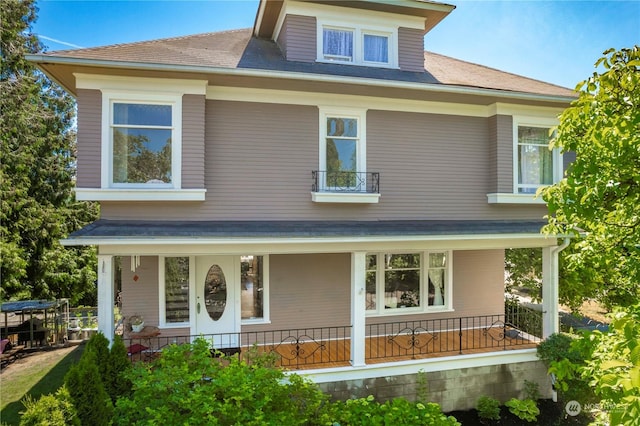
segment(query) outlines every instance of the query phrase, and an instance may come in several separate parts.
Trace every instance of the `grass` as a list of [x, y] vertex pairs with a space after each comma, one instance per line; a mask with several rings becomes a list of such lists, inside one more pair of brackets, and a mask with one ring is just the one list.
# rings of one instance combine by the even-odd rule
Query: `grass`
[[84, 344], [74, 348], [74, 349], [62, 358], [56, 357], [44, 357], [28, 367], [9, 375], [6, 370], [0, 378], [1, 382], [0, 391], [0, 422], [4, 425], [18, 425], [20, 420], [20, 412], [25, 409], [21, 401], [27, 394], [36, 399], [42, 395], [53, 393], [63, 384], [65, 375], [71, 366], [79, 360], [84, 349]]

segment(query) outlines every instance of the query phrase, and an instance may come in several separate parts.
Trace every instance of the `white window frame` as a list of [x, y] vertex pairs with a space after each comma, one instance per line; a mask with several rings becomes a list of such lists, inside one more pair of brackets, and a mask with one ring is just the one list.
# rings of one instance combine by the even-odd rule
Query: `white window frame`
[[[153, 190], [158, 189], [170, 189], [177, 190], [181, 188], [182, 166], [182, 95], [161, 94], [145, 92], [120, 92], [103, 90], [102, 105], [102, 137], [101, 188], [106, 189], [116, 189], [120, 190], [135, 189]], [[171, 105], [172, 115], [171, 135], [172, 161], [172, 183], [113, 183], [113, 106], [117, 103], [130, 103], [149, 105]]]
[[[159, 256], [158, 261], [158, 271], [159, 295], [158, 299], [159, 303], [159, 328], [179, 328], [190, 327], [191, 322], [195, 317], [194, 310], [191, 302], [195, 291], [195, 256], [184, 256], [176, 255], [174, 256]], [[189, 321], [183, 322], [167, 322], [166, 317], [166, 296], [165, 291], [166, 287], [165, 280], [165, 259], [169, 257], [189, 257]]]
[[[373, 66], [385, 68], [398, 68], [398, 27], [392, 27], [372, 26], [360, 24], [355, 25], [344, 22], [319, 20], [317, 26], [316, 48], [317, 56], [317, 62], [346, 64], [350, 65], [369, 66]], [[338, 58], [326, 58], [324, 54], [324, 29], [333, 29], [353, 32], [353, 56], [352, 60], [341, 60]], [[388, 39], [388, 63], [368, 61], [364, 60], [364, 34], [380, 36], [386, 36]]]
[[[358, 127], [358, 136], [356, 142], [356, 154], [357, 158], [356, 167], [356, 172], [366, 173], [366, 110], [353, 108], [330, 108], [321, 107], [319, 117], [320, 130], [319, 147], [319, 171], [327, 171], [326, 145], [327, 133], [327, 119], [330, 117], [356, 119]], [[321, 191], [325, 189], [325, 181], [319, 183]]]
[[[269, 267], [269, 255], [265, 254], [250, 254], [256, 256], [263, 256], [263, 318], [242, 319], [242, 313], [240, 308], [240, 315], [241, 325], [264, 324], [270, 324], [270, 301], [269, 296], [270, 292], [269, 281], [270, 272]], [[242, 304], [240, 300], [240, 307], [242, 307]]]
[[[406, 250], [401, 251], [370, 252], [365, 255], [376, 255], [376, 309], [370, 310], [365, 310], [365, 315], [370, 317], [405, 315], [423, 313], [429, 313], [453, 311], [453, 273], [452, 275], [453, 253], [451, 250], [432, 250], [424, 251]], [[385, 281], [384, 254], [420, 254], [420, 296], [421, 306], [417, 307], [393, 308], [385, 309]], [[445, 272], [444, 305], [428, 306], [428, 281], [424, 278], [427, 277], [429, 267], [428, 262], [429, 258], [429, 254], [435, 254], [442, 253], [446, 254], [447, 263]]]
[[[518, 192], [521, 186], [518, 181], [519, 169], [520, 165], [518, 159], [519, 150], [518, 131], [520, 127], [529, 127], [542, 128], [550, 130], [558, 125], [558, 120], [551, 118], [519, 116], [513, 116], [513, 194], [523, 197], [531, 198], [533, 194]], [[559, 148], [552, 149], [553, 173], [553, 183], [557, 183], [562, 179], [563, 171], [563, 158]], [[537, 188], [544, 187], [548, 185], [539, 184]]]

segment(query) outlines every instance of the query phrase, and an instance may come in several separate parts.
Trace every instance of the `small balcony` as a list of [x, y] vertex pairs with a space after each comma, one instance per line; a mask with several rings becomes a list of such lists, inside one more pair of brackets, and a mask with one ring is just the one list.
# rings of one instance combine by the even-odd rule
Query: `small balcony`
[[339, 203], [378, 203], [380, 196], [380, 174], [376, 172], [327, 171], [312, 171], [312, 201], [316, 202]]

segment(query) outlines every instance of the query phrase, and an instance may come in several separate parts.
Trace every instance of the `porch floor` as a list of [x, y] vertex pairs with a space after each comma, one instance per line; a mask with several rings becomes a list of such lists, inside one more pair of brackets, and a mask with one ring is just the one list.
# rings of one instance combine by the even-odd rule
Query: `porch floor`
[[[439, 333], [415, 335], [411, 334], [394, 336], [368, 337], [365, 343], [365, 360], [366, 364], [397, 362], [415, 359], [423, 359], [511, 350], [535, 348], [539, 339], [534, 337], [520, 334], [515, 337], [505, 336], [501, 330], [491, 329], [483, 333], [477, 330], [463, 330], [459, 332], [444, 331]], [[266, 351], [274, 351], [280, 355], [279, 365], [286, 369], [300, 370], [350, 366], [350, 338], [339, 340], [332, 340], [324, 342], [287, 342], [276, 345], [269, 345], [258, 347]]]

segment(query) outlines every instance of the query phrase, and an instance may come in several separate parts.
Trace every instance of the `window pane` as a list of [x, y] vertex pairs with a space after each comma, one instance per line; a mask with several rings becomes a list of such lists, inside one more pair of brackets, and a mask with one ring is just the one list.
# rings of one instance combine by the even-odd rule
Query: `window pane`
[[347, 118], [331, 117], [327, 117], [327, 136], [343, 137], [348, 138], [357, 138], [358, 134], [358, 120], [354, 118], [353, 119]]
[[335, 59], [347, 61], [351, 61], [353, 57], [353, 32], [348, 30], [324, 29], [323, 34], [323, 54], [326, 59]]
[[377, 255], [367, 255], [366, 258], [366, 269], [369, 270], [375, 270], [377, 265]]
[[446, 257], [445, 253], [430, 253], [429, 256], [429, 266], [430, 268], [439, 267], [441, 268], [446, 266]]
[[124, 103], [114, 103], [114, 113], [113, 124], [120, 125], [137, 125], [160, 126], [171, 126], [171, 105], [128, 104]]
[[376, 285], [376, 271], [366, 271], [366, 293], [365, 298], [366, 310], [374, 310], [377, 308], [376, 297], [377, 292]]
[[364, 60], [372, 62], [388, 63], [388, 36], [381, 36], [365, 34], [364, 37]]
[[113, 183], [171, 183], [171, 130], [165, 129], [113, 128]]
[[189, 321], [189, 257], [169, 257], [165, 259], [165, 317], [167, 323], [180, 323]]
[[264, 282], [263, 269], [264, 263], [263, 256], [241, 256], [241, 315], [242, 319], [260, 319], [264, 317]]
[[385, 307], [388, 309], [398, 307], [413, 307], [420, 306], [420, 270], [387, 270], [385, 273]]
[[385, 254], [385, 269], [411, 268], [420, 268], [420, 254]]
[[538, 187], [542, 185], [549, 185], [553, 183], [553, 156], [551, 151], [548, 146], [550, 138], [548, 128], [543, 128], [523, 126], [518, 126], [518, 184], [520, 193], [535, 193]]
[[357, 144], [355, 140], [333, 139], [329, 138], [327, 141], [327, 150], [326, 154], [327, 168], [327, 172], [348, 171], [354, 172], [357, 171]]

